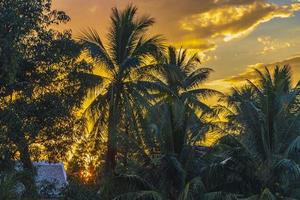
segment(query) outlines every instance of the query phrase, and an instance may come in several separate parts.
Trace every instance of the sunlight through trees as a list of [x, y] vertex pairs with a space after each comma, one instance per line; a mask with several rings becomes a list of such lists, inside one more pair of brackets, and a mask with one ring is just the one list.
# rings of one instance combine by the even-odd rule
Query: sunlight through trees
[[[70, 21], [69, 16], [64, 11], [52, 10], [52, 0], [0, 0], [0, 200], [55, 198], [74, 200], [190, 200], [194, 199], [215, 200], [241, 200], [300, 199], [300, 82], [294, 84], [292, 71], [290, 65], [267, 67], [255, 71], [256, 80], [246, 80], [246, 84], [240, 87], [235, 87], [229, 92], [223, 93], [205, 86], [213, 70], [201, 63], [200, 52], [169, 46], [163, 36], [149, 34], [149, 29], [156, 23], [152, 17], [137, 14], [138, 8], [130, 4], [124, 9], [112, 8], [107, 38], [102, 38], [94, 28], [86, 28], [77, 38], [73, 36], [71, 30], [65, 31], [56, 30], [54, 26]], [[52, 194], [49, 183], [41, 190], [36, 183], [37, 172], [32, 161], [63, 162], [67, 167], [68, 183], [59, 194]], [[218, 135], [218, 139], [210, 146], [201, 145], [211, 133]], [[219, 99], [214, 105], [210, 99]]]

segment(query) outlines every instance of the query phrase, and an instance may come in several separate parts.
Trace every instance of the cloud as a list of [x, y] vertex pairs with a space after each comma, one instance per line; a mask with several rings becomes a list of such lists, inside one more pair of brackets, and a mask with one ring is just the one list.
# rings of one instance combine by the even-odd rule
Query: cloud
[[198, 53], [198, 55], [202, 64], [204, 64], [210, 61], [216, 60], [218, 59], [217, 55], [211, 54], [213, 55], [206, 54], [208, 53], [201, 52], [200, 53], [198, 49], [188, 49], [191, 51], [195, 53]]
[[266, 0], [186, 0], [182, 1], [166, 0], [116, 0], [112, 1], [102, 0], [54, 0], [54, 6], [70, 11], [72, 20], [70, 24], [79, 29], [83, 27], [99, 25], [98, 29], [102, 31], [109, 26], [109, 20], [110, 8], [114, 7], [123, 8], [131, 2], [139, 8], [139, 14], [148, 14], [152, 16], [157, 20], [153, 30], [154, 33], [161, 33], [166, 35], [170, 43], [178, 47], [182, 46], [186, 48], [198, 49], [202, 51], [210, 51], [216, 49], [219, 40], [229, 41], [235, 38], [241, 37], [250, 33], [258, 26], [275, 18], [287, 18], [292, 16], [295, 12], [300, 10], [300, 2], [289, 3], [282, 5], [273, 4]]
[[291, 43], [287, 42], [282, 42], [277, 39], [273, 39], [269, 36], [265, 36], [263, 37], [258, 37], [257, 40], [259, 43], [263, 45], [263, 48], [260, 54], [266, 54], [271, 52], [274, 51], [281, 49], [287, 48], [291, 46]]
[[215, 50], [220, 39], [224, 41], [229, 41], [236, 38], [242, 37], [250, 33], [257, 28], [260, 24], [268, 22], [276, 18], [288, 18], [294, 15], [294, 13], [300, 10], [300, 3], [296, 2], [283, 5], [278, 5], [265, 0], [193, 0], [177, 1], [174, 4], [174, 0], [154, 0], [150, 2], [156, 2], [150, 5], [149, 0], [140, 0], [138, 1], [133, 1], [141, 8], [141, 12], [144, 12], [144, 8], [148, 7], [148, 11], [151, 10], [151, 14], [157, 19], [157, 28], [169, 37], [171, 43], [177, 46], [183, 46], [186, 48], [197, 48], [200, 50], [208, 51]]
[[219, 5], [211, 7], [210, 9], [194, 14], [185, 17], [179, 21], [181, 29], [192, 34], [196, 37], [206, 38], [211, 39], [217, 38], [221, 38], [225, 41], [229, 41], [235, 38], [243, 36], [253, 31], [257, 26], [261, 24], [269, 21], [275, 18], [286, 18], [292, 16], [295, 12], [300, 10], [300, 3], [294, 3], [286, 5], [281, 6], [274, 4], [269, 3], [265, 1], [260, 0], [252, 1], [244, 1], [243, 0], [244, 4], [237, 4], [243, 1], [237, 1], [235, 4], [234, 1], [223, 1], [219, 0], [214, 3]]
[[228, 78], [211, 81], [211, 82], [207, 83], [207, 86], [223, 91], [227, 91], [231, 88], [235, 86], [239, 87], [240, 86], [245, 84], [247, 79], [250, 80], [255, 80], [257, 77], [257, 73], [254, 69], [262, 70], [262, 71], [267, 67], [271, 72], [275, 67], [276, 66], [280, 66], [289, 65], [291, 68], [293, 77], [293, 82], [296, 83], [300, 80], [300, 55], [295, 55], [297, 56], [280, 61], [268, 64], [260, 63], [248, 66], [245, 71], [237, 75], [232, 76]]
[[173, 42], [173, 45], [177, 47], [182, 47], [180, 46], [187, 47], [190, 49], [197, 49], [199, 51], [203, 52], [208, 51], [212, 51], [216, 49], [216, 44], [211, 41], [201, 39], [197, 38], [183, 37], [182, 40], [177, 42]]

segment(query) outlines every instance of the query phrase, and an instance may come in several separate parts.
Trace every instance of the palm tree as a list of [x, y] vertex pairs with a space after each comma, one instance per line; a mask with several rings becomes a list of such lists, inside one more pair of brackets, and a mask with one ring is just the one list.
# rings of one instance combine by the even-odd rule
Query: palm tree
[[209, 75], [214, 71], [210, 68], [202, 68], [198, 52], [190, 56], [188, 50], [180, 48], [178, 51], [175, 47], [169, 46], [165, 55], [161, 53], [156, 55], [156, 61], [154, 66], [149, 65], [147, 69], [146, 66], [144, 69], [148, 70], [149, 76], [155, 81], [162, 85], [166, 88], [168, 93], [161, 99], [162, 102], [166, 101], [169, 102], [175, 100], [173, 99], [179, 100], [194, 109], [200, 111], [209, 111], [212, 109], [202, 101], [202, 100], [213, 95], [221, 93], [214, 90], [200, 87], [209, 77]]
[[146, 32], [150, 26], [154, 25], [154, 19], [148, 16], [136, 17], [137, 12], [137, 8], [133, 6], [129, 6], [120, 12], [117, 8], [112, 8], [111, 25], [107, 40], [107, 45], [103, 44], [102, 40], [96, 31], [92, 29], [84, 32], [80, 39], [87, 52], [87, 54], [92, 60], [97, 71], [103, 71], [106, 73], [86, 74], [90, 80], [94, 80], [94, 84], [91, 84], [91, 90], [96, 90], [96, 96], [85, 112], [90, 114], [94, 120], [94, 126], [93, 133], [100, 134], [104, 132], [108, 133], [107, 144], [106, 170], [111, 172], [114, 171], [116, 165], [117, 145], [117, 137], [120, 132], [128, 127], [134, 126], [135, 116], [139, 114], [138, 110], [140, 111], [148, 105], [148, 88], [156, 88], [156, 84], [144, 80], [143, 74], [138, 73], [139, 68], [147, 63], [148, 60], [162, 48], [161, 44], [162, 40], [161, 36], [146, 37]]
[[159, 84], [164, 88], [164, 92], [160, 92], [157, 99], [158, 99], [154, 109], [153, 107], [155, 117], [151, 117], [158, 120], [159, 116], [156, 116], [164, 113], [166, 106], [169, 113], [172, 121], [170, 126], [173, 140], [173, 152], [179, 154], [185, 144], [193, 145], [204, 137], [209, 128], [213, 124], [208, 123], [205, 119], [209, 114], [213, 114], [213, 109], [203, 101], [208, 97], [220, 94], [218, 91], [211, 89], [200, 87], [208, 78], [213, 69], [207, 68], [202, 68], [198, 53], [189, 56], [187, 50], [179, 49], [170, 46], [165, 54], [160, 54], [156, 56], [155, 66], [152, 66], [149, 70], [145, 68], [152, 80]]
[[[201, 85], [208, 77], [212, 70], [208, 68], [201, 68], [198, 54], [194, 54], [189, 57], [187, 50], [181, 50], [177, 51], [174, 47], [169, 47], [166, 54], [159, 52], [153, 65], [146, 66], [141, 69], [152, 81], [161, 86], [159, 93], [154, 93], [154, 105], [147, 113], [146, 118], [145, 129], [141, 141], [137, 144], [131, 141], [131, 147], [137, 146], [135, 155], [143, 155], [139, 162], [142, 168], [149, 168], [154, 161], [153, 160], [159, 161], [163, 167], [159, 167], [154, 174], [158, 174], [157, 180], [165, 187], [170, 187], [164, 190], [170, 190], [171, 196], [177, 196], [184, 189], [184, 185], [186, 181], [186, 174], [185, 170], [189, 170], [189, 162], [194, 159], [193, 154], [193, 146], [203, 138], [211, 126], [205, 119], [208, 113], [213, 113], [213, 109], [203, 102], [204, 98], [220, 93], [214, 90], [200, 87]], [[137, 147], [142, 145], [142, 149]], [[168, 176], [162, 176], [163, 173]]]
[[[201, 166], [197, 162], [201, 162], [201, 158], [197, 153], [194, 148], [190, 146], [186, 142], [180, 153], [175, 152], [174, 128], [174, 124], [181, 124], [184, 119], [185, 115], [180, 111], [174, 115], [170, 106], [164, 104], [158, 108], [154, 106], [155, 109], [148, 118], [150, 125], [148, 130], [143, 134], [143, 149], [137, 147], [142, 144], [136, 144], [131, 140], [131, 148], [137, 149], [136, 153], [131, 158], [131, 165], [126, 166], [123, 174], [118, 176], [102, 185], [101, 196], [107, 199], [122, 200], [133, 199], [170, 200], [213, 199], [236, 200], [235, 196], [221, 191], [214, 192], [209, 192], [203, 183], [200, 176], [195, 175]], [[182, 104], [176, 106], [182, 106]]]
[[248, 80], [249, 84], [247, 87], [240, 90], [234, 89], [232, 94], [227, 98], [228, 106], [234, 109], [234, 115], [230, 114], [227, 116], [231, 124], [235, 122], [241, 124], [243, 128], [242, 133], [245, 142], [249, 142], [254, 143], [255, 150], [259, 156], [271, 164], [272, 154], [280, 154], [284, 152], [292, 141], [299, 135], [299, 104], [298, 99], [300, 95], [300, 82], [294, 87], [292, 87], [291, 74], [290, 67], [286, 66], [280, 68], [275, 66], [273, 76], [266, 67], [266, 73], [256, 70], [259, 78], [258, 85]]
[[[218, 158], [215, 158], [205, 172], [207, 175], [207, 182], [211, 183], [211, 188], [221, 188], [228, 190], [232, 189], [249, 195], [258, 193], [268, 187], [271, 192], [276, 192], [288, 196], [297, 185], [300, 179], [299, 157], [300, 127], [299, 101], [300, 91], [299, 83], [292, 87], [290, 66], [283, 67], [275, 67], [273, 75], [266, 68], [264, 73], [256, 69], [258, 76], [257, 84], [248, 80], [248, 85], [239, 89], [234, 88], [231, 94], [223, 99], [227, 104], [227, 113], [225, 116], [228, 122], [226, 128], [234, 132], [238, 136], [227, 136], [220, 139], [216, 144], [214, 148], [217, 152]], [[219, 179], [215, 179], [215, 185], [212, 177], [224, 177], [223, 182]]]
[[[191, 171], [196, 171], [193, 165], [196, 161], [194, 145], [204, 136], [208, 128], [208, 125], [203, 118], [206, 113], [212, 111], [210, 107], [200, 100], [204, 97], [219, 93], [213, 90], [200, 88], [200, 84], [207, 78], [211, 70], [207, 68], [200, 68], [200, 63], [196, 54], [190, 57], [187, 56], [187, 50], [182, 50], [178, 51], [173, 47], [169, 47], [167, 53], [157, 55], [153, 65], [146, 66], [141, 69], [153, 81], [162, 89], [157, 93], [152, 93], [154, 105], [146, 114], [146, 123], [144, 122], [144, 131], [139, 140], [125, 138], [129, 141], [132, 152], [131, 164], [124, 169], [123, 175], [116, 177], [114, 181], [110, 184], [114, 186], [114, 191], [104, 190], [103, 196], [109, 193], [112, 195], [105, 198], [125, 199], [186, 199], [207, 197], [207, 199], [213, 199], [217, 196], [224, 196], [219, 193], [212, 193], [208, 194], [201, 181], [201, 178], [194, 175]], [[195, 110], [201, 112], [199, 116]]]

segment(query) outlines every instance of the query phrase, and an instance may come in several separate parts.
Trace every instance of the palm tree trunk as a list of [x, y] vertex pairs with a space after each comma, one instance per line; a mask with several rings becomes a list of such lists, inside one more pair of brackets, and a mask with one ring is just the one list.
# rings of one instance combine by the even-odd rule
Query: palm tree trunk
[[[106, 159], [106, 166], [105, 166], [107, 175], [111, 175], [114, 174], [116, 165], [116, 157], [117, 151], [115, 146], [117, 146], [112, 142], [108, 142], [107, 152]], [[110, 139], [113, 137], [109, 137], [108, 139], [109, 141], [113, 141], [115, 139]]]
[[116, 137], [115, 129], [114, 128], [110, 128], [112, 129], [109, 129], [107, 145], [107, 151], [105, 167], [105, 173], [106, 171], [107, 175], [111, 175], [114, 174], [115, 169], [116, 165], [116, 156], [117, 152]]
[[107, 176], [113, 175], [115, 172], [116, 165], [117, 145], [117, 137], [118, 115], [121, 113], [117, 113], [118, 108], [117, 110], [119, 100], [118, 97], [118, 93], [117, 95], [111, 94], [112, 98], [110, 102], [108, 125], [108, 134], [107, 147], [107, 151], [105, 167], [105, 171]]
[[[128, 155], [129, 147], [128, 149], [129, 145], [129, 142], [126, 142], [125, 144], [124, 159], [124, 166], [127, 167], [128, 163]], [[128, 121], [124, 123], [126, 123], [125, 129], [125, 133], [126, 137], [129, 137], [129, 123]]]

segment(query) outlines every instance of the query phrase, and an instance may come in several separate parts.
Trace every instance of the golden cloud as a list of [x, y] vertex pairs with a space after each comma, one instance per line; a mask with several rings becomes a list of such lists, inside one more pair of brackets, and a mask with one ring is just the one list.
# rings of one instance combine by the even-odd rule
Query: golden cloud
[[259, 43], [263, 45], [263, 50], [259, 53], [262, 54], [267, 54], [267, 53], [281, 49], [287, 48], [291, 46], [291, 43], [287, 42], [282, 42], [277, 39], [273, 39], [269, 36], [265, 36], [263, 37], [258, 37], [257, 40]]
[[210, 41], [201, 39], [188, 37], [184, 37], [181, 42], [174, 42], [173, 45], [177, 47], [182, 47], [180, 46], [187, 47], [190, 49], [197, 49], [197, 50], [202, 52], [207, 51], [212, 51], [216, 49], [216, 44]]
[[231, 88], [235, 86], [239, 87], [240, 86], [245, 84], [247, 79], [250, 80], [254, 80], [257, 78], [257, 74], [255, 70], [255, 69], [262, 70], [266, 67], [271, 71], [276, 66], [281, 66], [288, 65], [290, 66], [293, 73], [293, 82], [296, 83], [300, 80], [300, 55], [298, 55], [291, 58], [285, 59], [285, 60], [272, 63], [269, 64], [259, 63], [253, 65], [249, 65], [244, 72], [241, 73], [237, 75], [224, 79], [215, 80], [208, 83], [207, 84], [209, 87], [221, 90], [222, 91], [227, 91]]
[[247, 4], [238, 5], [234, 5], [230, 4], [217, 7], [204, 12], [199, 13], [188, 16], [179, 21], [181, 29], [187, 32], [192, 32], [197, 33], [197, 36], [204, 38], [221, 38], [225, 41], [240, 37], [249, 33], [255, 29], [259, 25], [265, 22], [267, 22], [275, 18], [286, 18], [292, 16], [294, 12], [300, 10], [300, 3], [292, 3], [294, 4], [280, 6], [275, 4], [268, 3], [264, 1], [253, 1]]
[[186, 48], [196, 48], [200, 50], [214, 50], [216, 47], [216, 43], [219, 38], [228, 41], [238, 37], [244, 36], [254, 30], [258, 25], [276, 18], [286, 18], [292, 16], [296, 11], [300, 10], [300, 3], [296, 2], [285, 5], [278, 5], [270, 3], [266, 0], [187, 0], [174, 2], [174, 0], [117, 0], [113, 1], [101, 0], [72, 0], [72, 4], [69, 0], [54, 0], [54, 5], [67, 11], [71, 16], [72, 20], [70, 24], [75, 30], [79, 30], [83, 27], [91, 26], [92, 27], [99, 26], [99, 31], [103, 32], [104, 28], [109, 26], [108, 22], [111, 7], [115, 6], [122, 8], [130, 3], [137, 5], [139, 9], [139, 13], [147, 13], [154, 17], [157, 21], [154, 29], [156, 34], [158, 32], [167, 35], [173, 45], [178, 46], [183, 46]]

